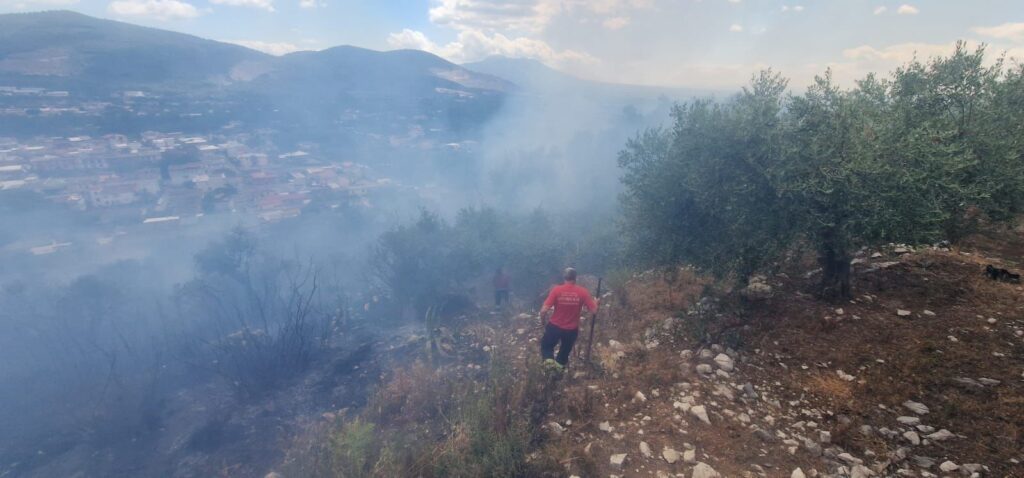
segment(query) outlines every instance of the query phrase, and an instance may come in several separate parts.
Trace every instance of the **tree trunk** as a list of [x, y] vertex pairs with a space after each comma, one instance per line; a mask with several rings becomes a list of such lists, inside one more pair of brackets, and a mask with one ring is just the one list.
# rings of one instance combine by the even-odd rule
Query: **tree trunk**
[[851, 258], [845, 249], [829, 240], [822, 248], [819, 255], [819, 263], [822, 269], [822, 276], [820, 286], [820, 293], [823, 298], [831, 300], [845, 300], [852, 297], [850, 284], [851, 280]]

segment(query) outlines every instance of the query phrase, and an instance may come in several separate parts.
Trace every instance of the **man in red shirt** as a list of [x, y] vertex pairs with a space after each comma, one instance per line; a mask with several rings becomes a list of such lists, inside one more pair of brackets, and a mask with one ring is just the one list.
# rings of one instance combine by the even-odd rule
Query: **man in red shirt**
[[[577, 271], [572, 268], [567, 268], [564, 273], [564, 283], [552, 289], [542, 307], [540, 313], [541, 322], [545, 325], [545, 331], [541, 341], [541, 353], [546, 365], [555, 365], [559, 368], [567, 364], [573, 346], [577, 338], [581, 313], [584, 306], [591, 312], [596, 312], [597, 304], [586, 288], [576, 285]], [[546, 314], [553, 308], [555, 308], [550, 320], [545, 323]], [[557, 358], [553, 357], [555, 344], [560, 344]]]

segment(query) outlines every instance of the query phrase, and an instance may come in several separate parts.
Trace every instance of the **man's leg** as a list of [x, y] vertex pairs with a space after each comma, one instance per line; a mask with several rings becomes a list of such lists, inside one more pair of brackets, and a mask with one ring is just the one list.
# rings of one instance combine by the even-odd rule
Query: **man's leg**
[[560, 336], [560, 345], [558, 355], [556, 361], [560, 364], [564, 366], [568, 363], [571, 351], [578, 336], [578, 329], [571, 331], [561, 331]]
[[559, 335], [556, 327], [547, 323], [545, 331], [541, 339], [540, 344], [542, 359], [545, 360], [554, 358], [554, 347], [559, 341]]

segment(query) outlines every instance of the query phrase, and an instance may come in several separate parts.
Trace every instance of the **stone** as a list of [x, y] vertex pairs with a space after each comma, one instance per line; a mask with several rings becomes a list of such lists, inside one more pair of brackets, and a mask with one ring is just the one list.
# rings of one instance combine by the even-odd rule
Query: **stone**
[[668, 464], [674, 464], [681, 458], [679, 453], [675, 450], [669, 447], [666, 447], [663, 449], [662, 456]]
[[913, 460], [916, 466], [927, 469], [935, 465], [935, 459], [930, 457], [922, 456], [914, 456]]
[[707, 364], [697, 364], [696, 369], [697, 373], [704, 375], [708, 375], [712, 374], [714, 370], [711, 365]]
[[647, 400], [646, 396], [640, 391], [637, 391], [634, 396], [634, 401], [641, 402], [646, 402]]
[[912, 313], [911, 311], [902, 309], [897, 309], [897, 315], [900, 317], [906, 317], [911, 315]]
[[690, 412], [693, 416], [697, 418], [706, 424], [710, 425], [711, 423], [705, 407], [701, 405], [702, 406], [695, 406], [691, 407]]
[[555, 436], [560, 436], [564, 433], [565, 429], [562, 425], [556, 422], [550, 422], [547, 427]]
[[930, 310], [925, 309], [922, 313], [926, 316], [932, 317], [936, 316], [936, 313]]
[[806, 478], [806, 476], [802, 469], [798, 467], [791, 472], [790, 478]]
[[774, 441], [774, 437], [769, 433], [761, 428], [758, 428], [753, 431], [753, 435], [762, 441], [768, 443]]
[[1001, 382], [1001, 381], [995, 379], [987, 378], [986, 378], [982, 377], [984, 378], [979, 378], [978, 381], [979, 382], [983, 385], [990, 386], [997, 386], [1002, 383]]
[[280, 473], [274, 472], [273, 471], [268, 473], [263, 477], [266, 478], [282, 478], [284, 477]]
[[610, 456], [610, 465], [614, 468], [621, 469], [626, 461], [627, 456], [626, 452], [621, 454], [614, 454]]
[[870, 477], [875, 476], [875, 472], [863, 465], [854, 465], [850, 471], [850, 478], [866, 478]]
[[683, 459], [684, 463], [688, 464], [692, 464], [696, 463], [696, 453], [695, 449], [688, 449], [683, 451]]
[[651, 458], [653, 455], [652, 451], [649, 445], [645, 441], [641, 441], [639, 445], [639, 449], [642, 456], [646, 458]]
[[910, 426], [914, 426], [920, 424], [920, 417], [905, 416], [897, 417], [897, 421], [902, 424]]
[[829, 444], [831, 441], [831, 433], [828, 431], [820, 430], [819, 433], [819, 442], [823, 444]]
[[903, 437], [913, 445], [918, 446], [921, 442], [920, 437], [917, 432], [912, 431], [908, 431], [903, 433]]
[[709, 465], [702, 462], [698, 462], [694, 468], [692, 473], [691, 478], [721, 478], [721, 474], [720, 474]]
[[735, 365], [733, 359], [724, 353], [719, 353], [714, 359], [714, 361], [721, 370], [728, 372], [732, 372]]
[[752, 384], [748, 382], [743, 385], [743, 393], [746, 398], [754, 399], [755, 400], [759, 398]]
[[836, 370], [837, 374], [842, 380], [850, 382], [854, 381], [857, 378], [854, 376], [846, 373], [842, 370]]
[[947, 460], [939, 465], [940, 470], [944, 472], [950, 472], [955, 471], [960, 469], [959, 465]]
[[926, 436], [929, 440], [938, 442], [948, 440], [946, 439], [954, 438], [956, 435], [945, 429], [941, 429], [938, 431], [930, 434]]
[[909, 410], [919, 415], [924, 415], [929, 413], [929, 408], [925, 405], [921, 403], [908, 400], [908, 401], [903, 402], [903, 406]]
[[752, 282], [740, 291], [742, 295], [750, 299], [766, 299], [772, 297], [773, 290], [771, 286], [762, 282]]
[[844, 452], [837, 455], [837, 458], [844, 462], [852, 465], [857, 464], [862, 464], [863, 460], [860, 459], [853, 456], [849, 453]]
[[612, 427], [608, 421], [603, 421], [605, 422], [601, 422], [598, 426], [599, 430], [610, 433], [611, 432], [612, 432], [614, 428]]
[[705, 348], [700, 351], [699, 358], [702, 360], [709, 360], [713, 358], [715, 353], [711, 351], [713, 350], [707, 349]]

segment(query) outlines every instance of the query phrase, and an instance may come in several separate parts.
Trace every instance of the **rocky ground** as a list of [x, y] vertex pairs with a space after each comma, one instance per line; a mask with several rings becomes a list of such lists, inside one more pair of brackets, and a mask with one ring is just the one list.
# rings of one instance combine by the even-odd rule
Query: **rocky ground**
[[[992, 281], [981, 274], [985, 264], [1011, 268], [1019, 266], [1021, 236], [1015, 233], [992, 248], [990, 238], [979, 237], [960, 248], [890, 246], [878, 251], [861, 251], [856, 260], [855, 299], [842, 303], [826, 303], [810, 295], [817, 272], [811, 267], [756, 279], [744, 294], [706, 293], [709, 281], [683, 270], [668, 280], [661, 274], [644, 273], [604, 298], [592, 367], [577, 360], [562, 380], [545, 426], [548, 438], [533, 458], [556, 458], [569, 476], [750, 477], [1024, 476], [1024, 295], [1020, 286]], [[535, 316], [523, 312], [498, 336], [522, 358], [535, 353], [540, 329]]]

